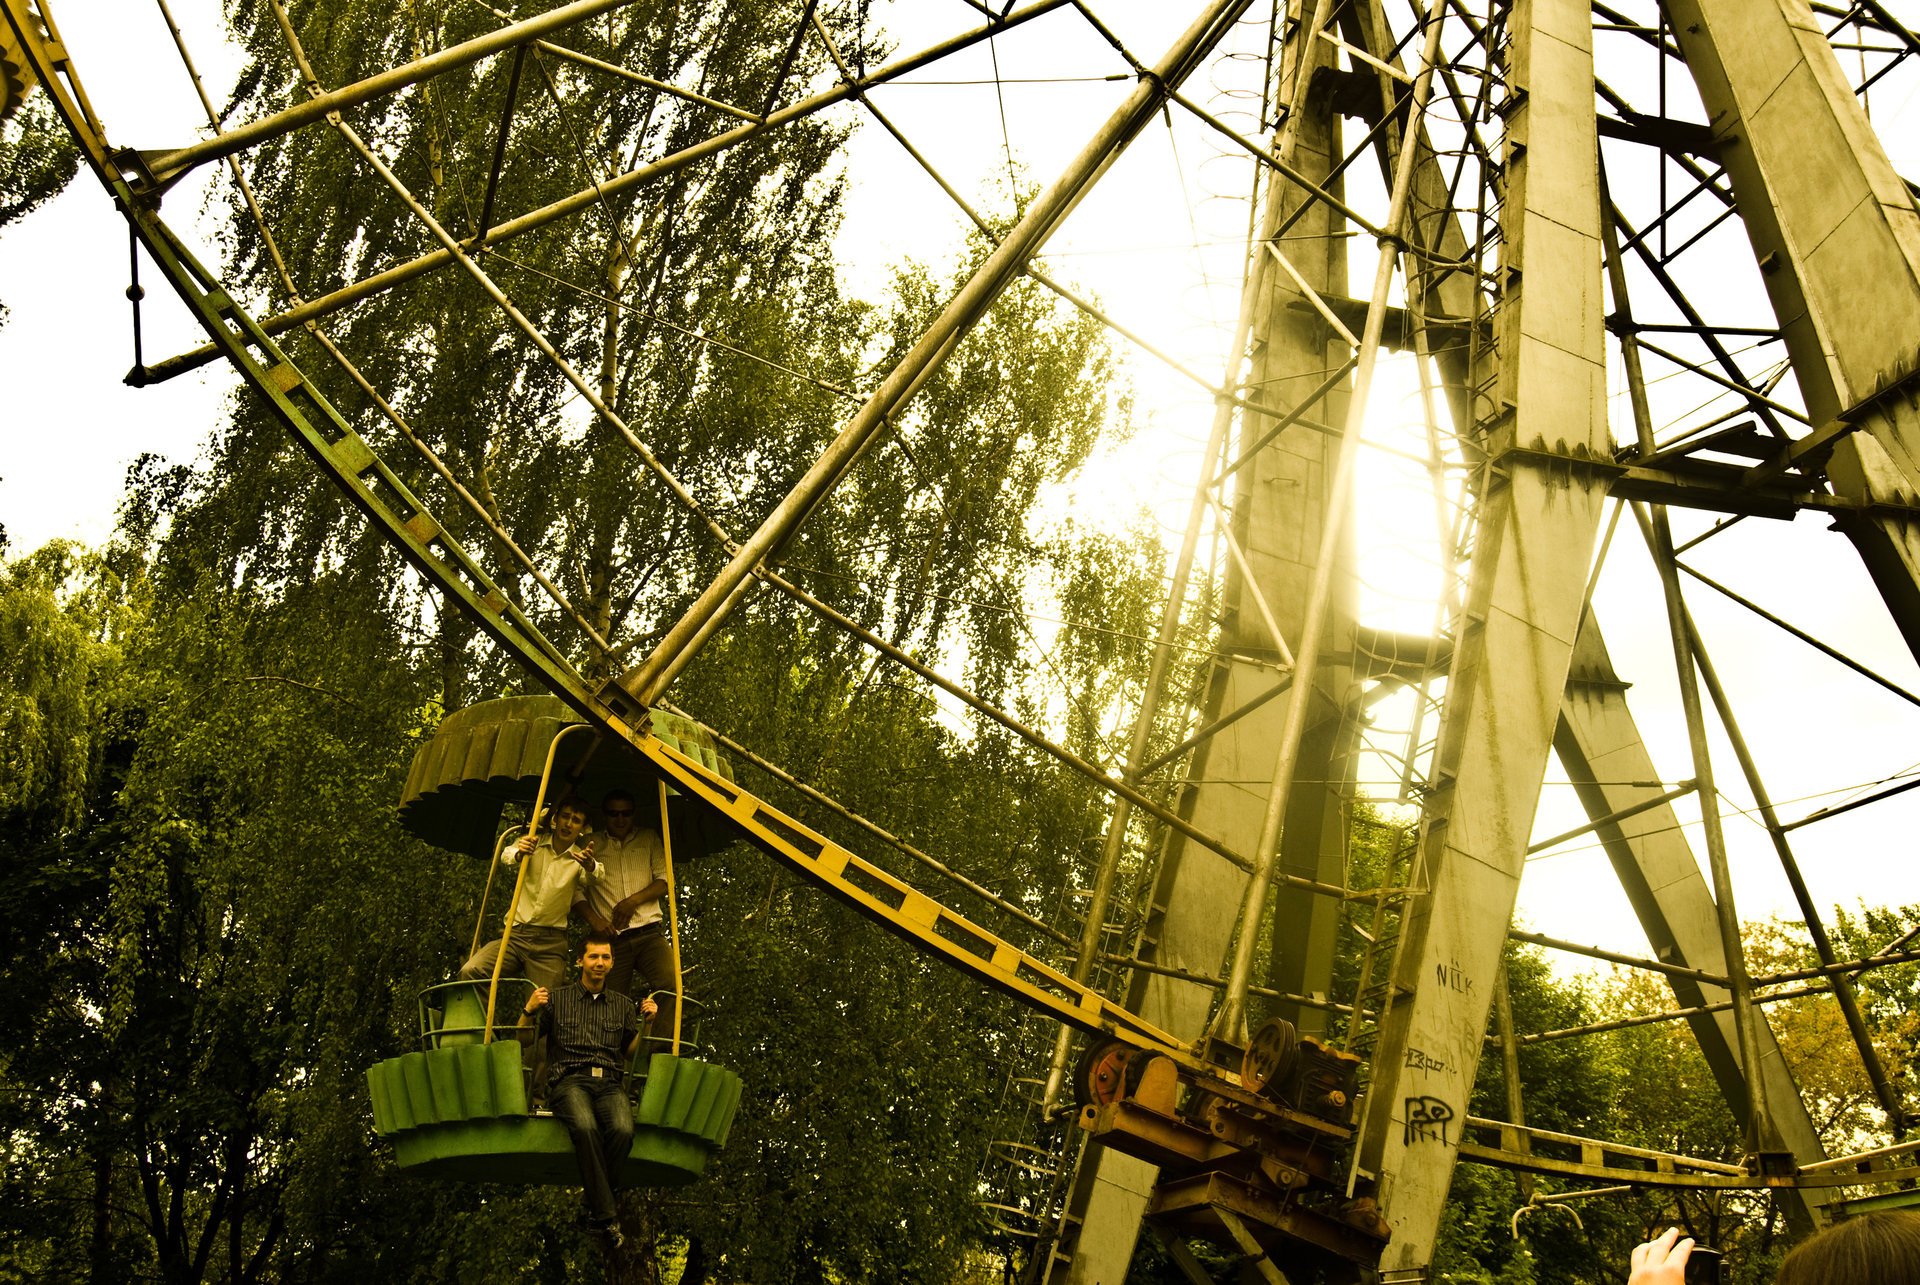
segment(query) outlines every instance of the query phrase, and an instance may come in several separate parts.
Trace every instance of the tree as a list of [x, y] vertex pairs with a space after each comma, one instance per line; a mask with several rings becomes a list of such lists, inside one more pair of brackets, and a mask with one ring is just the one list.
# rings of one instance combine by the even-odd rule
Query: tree
[[[57, 117], [46, 94], [29, 91], [18, 111], [0, 120], [0, 230], [28, 214], [62, 191], [78, 171], [79, 151], [72, 138]], [[4, 88], [10, 70], [0, 66], [0, 91]], [[4, 325], [10, 312], [0, 300], [0, 325]], [[0, 37], [0, 44], [11, 44], [10, 33]], [[4, 548], [4, 527], [0, 527], [0, 548]]]
[[[83, 872], [9, 958], [67, 960], [74, 999], [6, 1071], [33, 1081], [70, 1146], [22, 1114], [15, 1137], [77, 1202], [22, 1221], [19, 1262], [44, 1263], [95, 1192], [96, 1279], [575, 1278], [592, 1263], [563, 1193], [431, 1188], [396, 1172], [370, 1139], [361, 1072], [412, 1041], [412, 996], [464, 946], [480, 872], [398, 834], [390, 811], [410, 749], [445, 710], [525, 683], [464, 619], [443, 610], [325, 488], [258, 406], [241, 401], [196, 471], [141, 465], [118, 554], [142, 592], [104, 684], [86, 809], [58, 837]], [[734, 852], [688, 872], [688, 949], [715, 1059], [742, 1068], [750, 1089], [729, 1152], [685, 1201], [646, 1201], [640, 1247], [684, 1254], [689, 1278], [948, 1279], [978, 1241], [972, 1175], [996, 1121], [977, 1108], [1014, 1013], [751, 858]], [[985, 247], [946, 273], [909, 269], [892, 301], [872, 306], [840, 295], [830, 253], [840, 182], [832, 157], [843, 128], [821, 121], [786, 130], [484, 257], [604, 398], [730, 530], [750, 528], [837, 427], [877, 353], [884, 360]], [[785, 571], [937, 664], [951, 665], [1089, 754], [1101, 751], [1116, 694], [1139, 682], [1139, 654], [1113, 644], [1115, 630], [1139, 631], [1159, 552], [1142, 538], [1090, 541], [1035, 520], [1039, 498], [1083, 460], [1109, 410], [1107, 353], [1092, 322], [1019, 285], [954, 356], [890, 445], [860, 467], [789, 549]], [[458, 274], [440, 274], [326, 323], [334, 340], [478, 502], [472, 510], [308, 334], [287, 341], [300, 364], [589, 674], [618, 666], [605, 641], [642, 646], [705, 581], [725, 551], [637, 465], [632, 451]], [[1101, 821], [1098, 791], [986, 723], [954, 719], [784, 597], [753, 601], [676, 688], [674, 698], [1021, 904], [1037, 907], [1088, 858]], [[288, 269], [283, 281], [263, 233], [237, 216], [229, 259], [237, 292], [261, 311], [416, 254], [429, 242], [335, 136], [321, 130], [261, 148], [246, 162]], [[500, 212], [524, 210], [712, 129], [699, 108], [530, 52], [496, 195]], [[638, 4], [571, 34], [577, 48], [727, 100], [757, 104], [770, 94], [797, 9], [779, 4], [695, 7]], [[353, 119], [456, 233], [473, 228], [512, 68], [499, 58]], [[315, 0], [292, 11], [320, 80], [334, 85], [492, 25], [478, 7]], [[251, 57], [235, 106], [267, 111], [301, 92], [272, 15], [251, 8], [236, 30]], [[860, 8], [821, 7], [822, 21], [856, 62], [879, 51]], [[1051, 659], [1019, 619], [1037, 598], [1072, 605]], [[502, 534], [555, 574], [580, 618], [541, 597]], [[825, 69], [809, 43], [789, 73], [795, 85]]]
[[79, 152], [71, 136], [58, 119], [46, 94], [30, 92], [17, 112], [0, 124], [0, 228], [26, 215], [62, 190], [78, 170]]
[[48, 1278], [76, 1258], [65, 1247], [84, 1245], [99, 1278], [114, 1256], [109, 1221], [114, 1155], [101, 1101], [105, 1064], [101, 1042], [88, 1027], [86, 981], [97, 976], [105, 939], [98, 912], [107, 894], [106, 870], [89, 832], [106, 821], [102, 802], [125, 767], [123, 747], [114, 734], [110, 700], [121, 671], [120, 643], [134, 607], [132, 590], [104, 561], [57, 543], [0, 571], [0, 743], [6, 747], [0, 782], [0, 861], [17, 902], [0, 923], [0, 957], [7, 961], [0, 1002], [8, 1052], [0, 1060], [0, 1117], [11, 1161], [0, 1182], [0, 1276], [15, 1279]]

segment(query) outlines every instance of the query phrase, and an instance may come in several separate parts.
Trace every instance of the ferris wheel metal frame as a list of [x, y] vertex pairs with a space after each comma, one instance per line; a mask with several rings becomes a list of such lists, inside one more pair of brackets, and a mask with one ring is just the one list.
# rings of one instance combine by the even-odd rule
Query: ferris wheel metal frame
[[[987, 7], [983, 26], [862, 75], [843, 62], [809, 4], [791, 39], [824, 41], [839, 82], [786, 102], [785, 69], [759, 112], [649, 81], [732, 122], [705, 140], [547, 206], [454, 233], [417, 200], [344, 114], [430, 78], [528, 48], [581, 60], [550, 38], [624, 0], [580, 0], [347, 87], [324, 88], [273, 0], [309, 96], [285, 110], [170, 151], [120, 151], [107, 141], [45, 7], [5, 0], [7, 28], [144, 248], [211, 337], [206, 347], [133, 371], [139, 384], [226, 358], [337, 487], [428, 582], [593, 725], [749, 834], [758, 847], [877, 923], [1061, 1025], [1039, 1106], [1058, 1102], [1073, 1030], [1139, 1051], [1134, 1100], [1091, 1104], [1082, 1121], [1115, 1154], [1174, 1161], [1188, 1143], [1164, 1124], [1201, 1098], [1226, 1104], [1210, 1121], [1275, 1118], [1275, 1105], [1234, 1080], [1253, 998], [1345, 1021], [1343, 1048], [1376, 1058], [1345, 1170], [1312, 1180], [1386, 1211], [1391, 1272], [1421, 1272], [1456, 1158], [1623, 1185], [1782, 1190], [1812, 1219], [1826, 1190], [1920, 1178], [1909, 1143], [1833, 1159], [1807, 1154], [1759, 1005], [1816, 979], [1833, 993], [1895, 1136], [1907, 1110], [1877, 1057], [1846, 978], [1920, 956], [1905, 940], [1862, 959], [1838, 959], [1785, 836], [1868, 797], [1787, 822], [1778, 815], [1679, 586], [1682, 574], [1727, 595], [1913, 703], [1902, 687], [1684, 563], [1672, 531], [1667, 506], [1776, 518], [1819, 511], [1850, 531], [1910, 647], [1920, 643], [1907, 437], [1919, 375], [1920, 295], [1911, 257], [1913, 192], [1875, 148], [1852, 99], [1920, 51], [1920, 42], [1883, 6], [1669, 4], [1648, 25], [1600, 3], [1412, 4], [1397, 36], [1383, 4], [1296, 4], [1271, 18], [1271, 146], [1236, 130], [1181, 89], [1251, 6], [1215, 0], [1156, 62], [1126, 52], [1135, 88], [1060, 177], [1035, 199], [779, 504], [744, 538], [721, 527], [486, 271], [488, 249], [817, 112], [857, 102], [925, 165], [865, 92], [1060, 9], [1099, 19], [1069, 0]], [[781, 550], [1011, 282], [1027, 275], [1155, 351], [1033, 262], [1051, 234], [1154, 116], [1179, 106], [1258, 161], [1265, 198], [1225, 379], [1201, 379], [1218, 409], [1124, 770], [1088, 763], [782, 575]], [[1111, 793], [1116, 810], [1072, 962], [1061, 967], [997, 935], [648, 733], [647, 711], [751, 591], [777, 591]], [[329, 314], [445, 267], [467, 275], [730, 553], [727, 564], [639, 665], [591, 685], [277, 343], [304, 328], [418, 448], [404, 420], [318, 327]], [[1463, 1109], [1487, 1016], [1505, 987], [1489, 964], [1509, 936], [1651, 970], [1672, 981], [1683, 1007], [1748, 1130], [1744, 1164], [1675, 1156], [1525, 1128], [1515, 1052], [1527, 1037], [1501, 1024], [1512, 1119], [1476, 1120]], [[257, 321], [159, 216], [167, 188], [195, 167], [226, 161], [264, 229], [238, 156], [259, 142], [315, 126], [335, 130], [431, 233], [439, 249]], [[1346, 509], [1375, 367], [1395, 348], [1417, 360], [1451, 583], [1436, 636], [1389, 638], [1355, 620]], [[1566, 764], [1655, 941], [1653, 960], [1473, 921], [1471, 910], [1511, 900], [1530, 842], [1539, 771], [1550, 751]], [[1661, 784], [1634, 729], [1590, 609], [1607, 501], [1632, 516], [1654, 554], [1688, 728], [1691, 777]], [[1250, 817], [1214, 825], [1202, 783], [1168, 796], [1148, 752], [1205, 535], [1212, 535], [1233, 640], [1176, 754], [1207, 753], [1252, 730], [1270, 782]], [[1387, 689], [1416, 693], [1416, 716], [1397, 757], [1421, 814], [1399, 866], [1365, 889], [1287, 845], [1308, 813], [1350, 803], [1365, 703]], [[1818, 968], [1758, 978], [1745, 969], [1708, 741], [1712, 706], [1814, 936]], [[1853, 258], [1868, 257], [1903, 366], [1834, 309], [1834, 277], [1861, 288], [1859, 264], [1824, 261], [1800, 228], [1827, 216], [1774, 169], [1806, 125], [1815, 104], [1886, 226], [1846, 232]], [[1773, 328], [1716, 325], [1691, 304], [1673, 265], [1742, 206], [1774, 302], [1815, 301]], [[1361, 989], [1342, 1004], [1311, 983], [1330, 959], [1297, 962], [1291, 990], [1254, 983], [1270, 896], [1319, 943], [1338, 913], [1373, 915]], [[1286, 1178], [1277, 1211], [1214, 1192], [1147, 1211], [1148, 1222], [1258, 1253], [1315, 1242], [1288, 1222]], [[1143, 817], [1166, 838], [1149, 947], [1105, 957], [1115, 870]], [[1643, 114], [1603, 83], [1590, 92], [1597, 29], [1648, 45], [1660, 65], [1662, 111]], [[1238, 477], [1324, 483], [1324, 506], [1289, 519], [1315, 552], [1275, 571], [1271, 525]], [[1600, 139], [1654, 150], [1663, 175], [1656, 216], [1636, 227], [1605, 189]], [[1647, 402], [1649, 356], [1733, 398], [1734, 411], [1694, 419], [1661, 437]], [[1785, 339], [1805, 409], [1736, 360], [1723, 338], [1752, 332]], [[1358, 229], [1379, 246], [1370, 298], [1347, 298], [1343, 261], [1285, 240], [1333, 243]], [[1664, 111], [1668, 64], [1694, 65], [1712, 122], [1698, 125]], [[1678, 832], [1673, 804], [1698, 796], [1710, 875], [1656, 836]], [[1343, 172], [1377, 151], [1388, 208], [1374, 217], [1343, 196]], [[1610, 356], [1625, 367], [1636, 441], [1614, 445], [1604, 391]], [[1831, 55], [1841, 30], [1887, 37], [1857, 88]], [[1794, 127], [1750, 83], [1778, 68], [1789, 64], [1803, 119]], [[1030, 1210], [1045, 1274], [1072, 1272], [1054, 1215]], [[1183, 962], [1181, 901], [1225, 966], [1221, 977]], [[1629, 265], [1683, 321], [1635, 321]], [[507, 531], [488, 523], [522, 572], [593, 633]], [[1673, 248], [1686, 205], [1704, 196], [1725, 210]], [[1132, 972], [1125, 1003], [1091, 982], [1104, 963]], [[1198, 909], [1200, 887], [1234, 889], [1237, 914]], [[1448, 836], [1489, 822], [1490, 861]], [[852, 815], [775, 765], [761, 764], [818, 805]], [[1322, 447], [1276, 465], [1272, 448], [1306, 438]], [[1274, 1157], [1272, 1136], [1248, 1137], [1241, 1150]], [[1772, 22], [1750, 52], [1731, 36]], [[1096, 1163], [1077, 1199], [1101, 1200]], [[1665, 191], [1670, 170], [1693, 179], [1684, 195]], [[1349, 146], [1341, 119], [1368, 125]]]

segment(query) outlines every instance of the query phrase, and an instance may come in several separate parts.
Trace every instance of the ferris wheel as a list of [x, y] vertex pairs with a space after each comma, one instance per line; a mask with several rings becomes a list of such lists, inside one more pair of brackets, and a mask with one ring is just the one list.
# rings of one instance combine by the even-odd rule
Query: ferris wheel
[[[1910, 1121], [1852, 994], [1859, 972], [1920, 957], [1907, 938], [1850, 960], [1829, 939], [1807, 854], [1839, 862], [1821, 827], [1904, 815], [1903, 731], [1919, 696], [1818, 627], [1842, 591], [1920, 656], [1920, 209], [1868, 110], [1920, 84], [1920, 39], [1883, 4], [1732, 0], [1630, 5], [1392, 0], [1198, 3], [1149, 51], [1092, 3], [954, 3], [968, 25], [891, 54], [855, 14], [804, 3], [747, 39], [717, 18], [672, 56], [647, 61], [644, 5], [582, 0], [521, 18], [476, 4], [357, 56], [314, 56], [291, 11], [268, 0], [283, 85], [257, 79], [240, 120], [213, 107], [202, 139], [136, 151], [109, 139], [46, 0], [4, 0], [0, 111], [43, 88], [155, 268], [206, 330], [206, 345], [134, 367], [144, 385], [222, 360], [449, 612], [463, 616], [552, 697], [456, 712], [417, 766], [403, 810], [416, 833], [463, 851], [493, 843], [502, 807], [611, 769], [652, 782], [662, 829], [701, 850], [743, 840], [908, 944], [1024, 1004], [1041, 1022], [1024, 1075], [1035, 1129], [998, 1147], [990, 1213], [1032, 1281], [1119, 1279], [1145, 1226], [1181, 1257], [1204, 1238], [1274, 1280], [1291, 1267], [1352, 1279], [1426, 1280], [1455, 1164], [1467, 1161], [1612, 1185], [1772, 1190], [1791, 1221], [1811, 1227], [1857, 1193], [1920, 1177], [1909, 1143], [1828, 1158], [1763, 1015], [1775, 999], [1829, 992], [1894, 1139]], [[1198, 397], [1206, 426], [1155, 632], [1129, 641], [1147, 670], [1104, 759], [953, 675], [958, 656], [903, 645], [883, 602], [849, 606], [807, 573], [808, 529], [890, 451], [914, 470], [916, 406], [1015, 291], [1043, 290]], [[967, 888], [1036, 931], [993, 931], [896, 872], [908, 863], [944, 880], [935, 839], [890, 833], [675, 700], [675, 685], [759, 595], [782, 597], [907, 681], [1109, 795], [1110, 814], [1073, 932], [1038, 924], [1005, 890]], [[977, 256], [860, 381], [782, 367], [739, 331], [690, 334], [641, 285], [677, 272], [671, 213], [724, 189], [729, 166], [789, 131], [830, 150], [857, 125], [948, 196], [980, 238]], [[619, 451], [656, 527], [670, 613], [646, 622], [595, 608], [620, 594], [568, 583], [576, 546], [525, 537], [490, 496], [489, 453], [437, 418], [429, 390], [358, 318], [451, 279], [493, 327], [471, 358], [539, 370], [538, 413], [557, 441]], [[1590, 1032], [1513, 1030], [1500, 960], [1510, 937], [1660, 975], [1746, 1134], [1739, 1164], [1527, 1129], [1518, 1049]], [[1172, 350], [1154, 317], [1115, 315], [1046, 256], [1144, 137], [1177, 118], [1237, 162], [1235, 282], [1215, 379]], [[1110, 103], [1047, 184], [983, 213], [890, 112], [888, 95], [990, 51], [1092, 46]], [[423, 1049], [373, 1077], [375, 1117], [422, 1171], [549, 1176], [559, 1145], [513, 1094], [519, 1064], [459, 994], [423, 1013]], [[753, 464], [760, 489], [730, 495], [667, 400], [636, 390], [640, 332], [693, 340], [699, 360], [760, 363], [822, 398], [831, 425]], [[681, 1054], [678, 1039], [653, 1067], [635, 1164], [663, 1183], [698, 1176], [742, 1097], [736, 1073]], [[1649, 945], [1640, 955], [1514, 926], [1523, 872], [1576, 842], [1603, 854]], [[350, 236], [317, 268], [295, 247], [326, 242], [326, 210], [277, 204], [324, 144], [409, 232], [375, 254]], [[1734, 872], [1771, 860], [1821, 960], [1811, 976], [1748, 970]], [[183, 176], [227, 166], [239, 248], [209, 261], [165, 203]], [[1466, 1106], [1483, 1055], [1503, 1059], [1508, 1117], [1479, 1119]], [[724, 208], [799, 216], [805, 201], [760, 174]], [[1356, 826], [1388, 831], [1380, 863], [1352, 860]], [[552, 749], [575, 726], [600, 765]], [[1628, 682], [1665, 701], [1651, 721]], [[787, 245], [756, 223], [742, 244]]]

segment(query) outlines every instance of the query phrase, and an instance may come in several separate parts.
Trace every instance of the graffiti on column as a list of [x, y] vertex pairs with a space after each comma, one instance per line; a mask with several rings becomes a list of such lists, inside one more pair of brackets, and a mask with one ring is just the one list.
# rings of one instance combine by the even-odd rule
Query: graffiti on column
[[1472, 994], [1476, 983], [1460, 966], [1457, 960], [1450, 963], [1436, 963], [1435, 968], [1437, 982], [1442, 988], [1462, 994]]
[[1405, 1098], [1405, 1120], [1403, 1144], [1409, 1146], [1417, 1142], [1434, 1141], [1444, 1145], [1447, 1141], [1447, 1125], [1454, 1117], [1453, 1108], [1441, 1099], [1427, 1096]]

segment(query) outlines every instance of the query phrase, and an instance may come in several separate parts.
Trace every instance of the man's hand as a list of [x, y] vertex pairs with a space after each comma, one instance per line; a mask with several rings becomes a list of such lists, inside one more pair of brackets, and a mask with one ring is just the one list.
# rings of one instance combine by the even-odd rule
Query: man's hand
[[582, 847], [575, 849], [572, 854], [575, 860], [581, 864], [584, 869], [591, 870], [594, 865], [594, 843], [590, 841]]
[[520, 837], [515, 846], [517, 851], [523, 855], [530, 854], [537, 845], [537, 839], [529, 833]]
[[643, 1018], [649, 1020], [656, 1016], [659, 1010], [657, 1003], [649, 996], [640, 1002], [640, 1013]]
[[1627, 1285], [1683, 1285], [1686, 1264], [1696, 1243], [1690, 1238], [1682, 1238], [1678, 1228], [1671, 1228], [1657, 1239], [1637, 1246], [1632, 1252], [1630, 1259], [1631, 1272]]
[[610, 932], [617, 934], [625, 930], [631, 921], [632, 909], [624, 903], [616, 905], [612, 910], [610, 923], [607, 927]]
[[539, 987], [533, 993], [523, 1011], [526, 1015], [530, 1016], [549, 1003], [551, 996], [547, 987]]

